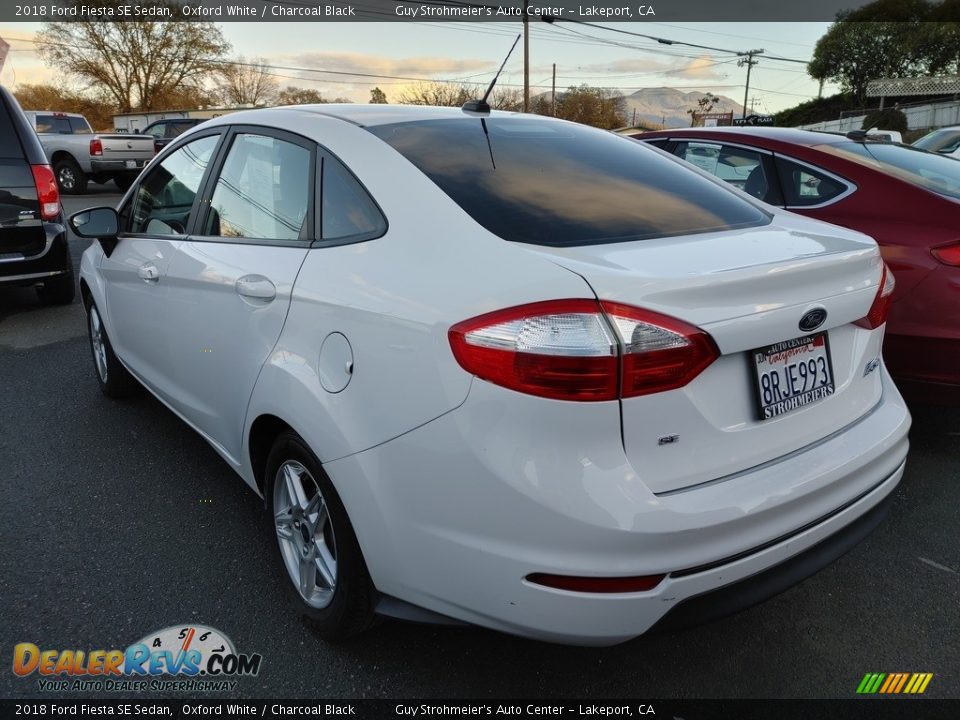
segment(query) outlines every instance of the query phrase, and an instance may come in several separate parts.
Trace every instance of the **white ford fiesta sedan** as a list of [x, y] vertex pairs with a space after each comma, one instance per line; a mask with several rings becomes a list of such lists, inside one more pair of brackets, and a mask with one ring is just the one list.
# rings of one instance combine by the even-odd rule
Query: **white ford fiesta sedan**
[[871, 238], [766, 206], [649, 146], [599, 130], [543, 117], [445, 108], [319, 105], [240, 112], [208, 121], [169, 144], [131, 188], [118, 209], [85, 210], [70, 221], [80, 236], [96, 239], [83, 255], [81, 285], [97, 379], [106, 395], [118, 398], [144, 386], [203, 437], [264, 500], [279, 572], [303, 617], [324, 637], [341, 638], [366, 628], [376, 615], [437, 622], [465, 622], [544, 640], [601, 645], [709, 619], [763, 600], [812, 574], [854, 545], [881, 520], [904, 469], [910, 415], [884, 367], [880, 350], [893, 280]]

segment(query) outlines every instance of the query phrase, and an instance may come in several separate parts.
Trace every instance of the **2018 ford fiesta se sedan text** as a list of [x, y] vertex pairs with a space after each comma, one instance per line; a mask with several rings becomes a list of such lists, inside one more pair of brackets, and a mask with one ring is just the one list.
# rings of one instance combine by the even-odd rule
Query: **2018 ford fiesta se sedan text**
[[904, 469], [910, 415], [882, 364], [881, 346], [892, 279], [869, 237], [769, 207], [633, 140], [556, 119], [445, 108], [321, 105], [241, 112], [207, 122], [170, 144], [134, 184], [119, 207], [83, 211], [70, 220], [79, 235], [97, 239], [83, 255], [81, 284], [97, 377], [106, 395], [120, 397], [143, 385], [203, 436], [264, 500], [279, 573], [303, 616], [323, 637], [344, 637], [366, 628], [377, 614], [429, 621], [460, 621], [545, 640], [602, 645], [728, 613], [781, 591], [837, 558], [878, 524]]

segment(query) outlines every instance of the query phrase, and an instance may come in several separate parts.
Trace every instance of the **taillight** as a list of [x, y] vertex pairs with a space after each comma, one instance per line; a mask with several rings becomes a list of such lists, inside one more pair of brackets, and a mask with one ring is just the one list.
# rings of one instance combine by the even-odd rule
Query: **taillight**
[[621, 397], [627, 398], [679, 388], [689, 383], [720, 355], [711, 337], [698, 328], [677, 319], [651, 311], [611, 302], [601, 302], [618, 333], [623, 357], [621, 387]]
[[867, 315], [853, 324], [868, 329], [876, 329], [886, 322], [892, 295], [895, 287], [895, 280], [893, 274], [884, 263], [879, 287], [875, 298]]
[[960, 266], [960, 242], [958, 244], [942, 247], [932, 249], [931, 252], [938, 260], [948, 265], [956, 266]]
[[98, 138], [94, 138], [90, 140], [89, 147], [89, 152], [91, 156], [103, 156], [103, 149], [101, 140]]
[[455, 358], [465, 370], [483, 379], [510, 389], [547, 398], [583, 401], [606, 401], [663, 391], [684, 386], [720, 355], [711, 338], [699, 329], [668, 316], [620, 304], [575, 299], [540, 302], [489, 313], [455, 325], [449, 330], [449, 338]]
[[32, 165], [31, 167], [40, 206], [40, 212], [42, 219], [50, 221], [55, 220], [60, 213], [60, 202], [59, 191], [53, 169], [48, 165]]

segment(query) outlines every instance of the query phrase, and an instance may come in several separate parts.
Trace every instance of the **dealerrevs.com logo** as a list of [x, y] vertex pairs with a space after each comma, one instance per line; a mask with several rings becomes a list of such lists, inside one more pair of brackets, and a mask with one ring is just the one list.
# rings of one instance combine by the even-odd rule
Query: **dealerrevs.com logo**
[[234, 691], [240, 677], [258, 675], [262, 660], [262, 655], [238, 653], [231, 639], [215, 628], [199, 625], [170, 626], [148, 635], [125, 649], [90, 649], [42, 649], [36, 644], [25, 642], [15, 645], [13, 656], [13, 672], [24, 679], [36, 673], [39, 691], [102, 691], [106, 692], [171, 691], [197, 692], [204, 691]]

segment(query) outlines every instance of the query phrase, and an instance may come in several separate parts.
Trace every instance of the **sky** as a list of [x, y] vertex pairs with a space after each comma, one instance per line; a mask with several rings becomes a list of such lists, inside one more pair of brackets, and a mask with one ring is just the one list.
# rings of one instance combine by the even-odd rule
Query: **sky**
[[[412, 81], [382, 77], [371, 78], [303, 71], [309, 69], [412, 78], [456, 80], [488, 84], [520, 28], [507, 23], [446, 22], [336, 23], [219, 23], [234, 55], [265, 59], [281, 84], [317, 89], [327, 98], [343, 97], [356, 102], [368, 102], [371, 88], [378, 86], [394, 101]], [[557, 88], [583, 84], [621, 89], [626, 95], [639, 89], [665, 86], [714, 92], [743, 103], [746, 67], [738, 67], [736, 55], [657, 42], [594, 27], [533, 23], [530, 35], [530, 80], [533, 94], [550, 90], [552, 64], [557, 63]], [[764, 49], [766, 54], [808, 61], [818, 38], [825, 33], [830, 23], [697, 23], [675, 24], [647, 22], [639, 23], [603, 23], [604, 27], [649, 34], [668, 39], [733, 51]], [[807, 76], [804, 64], [761, 57], [752, 70], [750, 100], [757, 112], [775, 112], [817, 96], [818, 83]], [[0, 23], [0, 36], [12, 45], [0, 82], [13, 90], [20, 83], [54, 82], [58, 75], [40, 61], [30, 40], [41, 26], [35, 23]], [[518, 45], [497, 85], [522, 86], [522, 45]], [[827, 85], [824, 94], [836, 91]]]

